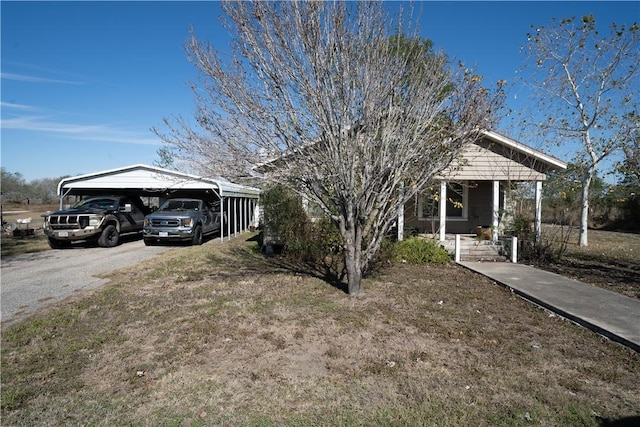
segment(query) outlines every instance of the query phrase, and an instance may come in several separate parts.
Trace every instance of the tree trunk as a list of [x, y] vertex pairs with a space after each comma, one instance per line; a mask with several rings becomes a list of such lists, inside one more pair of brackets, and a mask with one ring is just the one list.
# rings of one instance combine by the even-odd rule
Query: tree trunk
[[589, 208], [589, 193], [590, 183], [592, 179], [592, 175], [590, 171], [589, 171], [584, 174], [582, 181], [581, 208], [581, 215], [579, 237], [579, 246], [584, 247], [588, 246], [588, 230]]
[[344, 242], [344, 259], [348, 282], [348, 292], [350, 296], [362, 296], [364, 293], [361, 282], [362, 280], [362, 268], [361, 253], [362, 255], [361, 241], [355, 228], [347, 228], [343, 236]]

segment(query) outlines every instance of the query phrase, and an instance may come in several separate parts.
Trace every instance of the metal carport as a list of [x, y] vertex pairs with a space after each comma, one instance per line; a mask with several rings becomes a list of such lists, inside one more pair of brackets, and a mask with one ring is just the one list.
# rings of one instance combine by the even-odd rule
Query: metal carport
[[259, 189], [232, 183], [223, 179], [212, 179], [142, 164], [129, 166], [61, 179], [58, 185], [57, 193], [60, 198], [60, 206], [62, 210], [64, 197], [71, 196], [110, 194], [111, 195], [125, 194], [149, 197], [169, 198], [174, 197], [191, 197], [213, 199], [219, 201], [221, 211], [227, 213], [227, 223], [221, 226], [220, 239], [224, 240], [225, 230], [228, 237], [248, 229], [254, 219], [260, 193]]

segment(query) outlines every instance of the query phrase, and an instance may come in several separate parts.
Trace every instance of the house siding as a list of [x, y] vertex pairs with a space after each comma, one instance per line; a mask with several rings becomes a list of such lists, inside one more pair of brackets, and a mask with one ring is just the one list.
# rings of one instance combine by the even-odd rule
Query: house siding
[[462, 153], [461, 157], [439, 175], [437, 179], [462, 180], [489, 180], [512, 181], [541, 181], [546, 179], [546, 175], [536, 168], [536, 164], [530, 157], [517, 153], [506, 153], [504, 149], [497, 145], [483, 141], [477, 144], [470, 144]]

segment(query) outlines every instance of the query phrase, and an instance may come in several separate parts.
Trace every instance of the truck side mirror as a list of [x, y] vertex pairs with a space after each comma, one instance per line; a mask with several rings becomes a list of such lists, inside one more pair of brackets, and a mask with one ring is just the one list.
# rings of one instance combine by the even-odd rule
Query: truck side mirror
[[132, 211], [132, 205], [130, 203], [126, 203], [121, 209], [122, 212], [127, 213], [131, 213]]

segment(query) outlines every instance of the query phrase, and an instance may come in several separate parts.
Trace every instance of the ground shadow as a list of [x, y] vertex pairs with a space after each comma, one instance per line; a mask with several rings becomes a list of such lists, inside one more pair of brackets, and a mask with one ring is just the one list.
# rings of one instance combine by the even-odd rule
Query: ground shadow
[[[313, 277], [321, 280], [344, 293], [348, 293], [348, 285], [344, 280], [346, 275], [342, 269], [333, 264], [321, 264], [302, 261], [285, 256], [285, 248], [281, 245], [271, 245], [271, 248], [264, 245], [262, 233], [258, 233], [245, 240], [256, 243], [255, 251], [260, 253], [261, 265], [260, 270], [255, 273], [264, 274], [270, 271], [278, 274], [284, 271], [291, 273]], [[234, 251], [234, 255], [247, 262], [255, 264], [256, 256], [250, 254], [243, 250], [238, 249]]]
[[608, 419], [598, 418], [598, 422], [601, 427], [635, 427], [640, 426], [640, 416], [632, 416], [616, 419]]
[[[85, 240], [71, 241], [66, 244], [68, 245], [58, 249], [64, 250], [68, 250], [84, 248], [93, 248], [100, 247], [98, 243], [98, 237], [93, 237]], [[118, 242], [117, 246], [128, 243], [141, 240], [142, 238], [142, 233], [133, 233], [131, 234], [125, 234], [120, 236]]]

